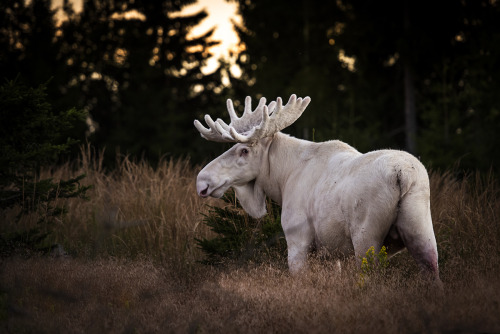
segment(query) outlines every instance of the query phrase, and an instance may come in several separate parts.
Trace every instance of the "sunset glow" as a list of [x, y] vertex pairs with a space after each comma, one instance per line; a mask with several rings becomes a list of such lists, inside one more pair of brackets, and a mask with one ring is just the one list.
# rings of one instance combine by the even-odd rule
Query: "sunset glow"
[[[215, 28], [211, 40], [221, 42], [210, 49], [212, 56], [208, 61], [203, 70], [207, 74], [213, 72], [219, 65], [218, 60], [222, 58], [232, 63], [232, 59], [239, 51], [239, 39], [233, 27], [233, 22], [237, 24], [242, 24], [241, 16], [237, 14], [237, 7], [236, 3], [223, 0], [200, 0], [192, 5], [186, 6], [179, 15], [192, 15], [197, 13], [204, 9], [207, 11], [208, 15], [204, 20], [189, 33], [188, 38], [194, 38], [208, 32], [210, 29]], [[116, 14], [112, 15], [114, 19], [144, 19], [144, 15], [134, 10], [120, 15]], [[76, 13], [81, 12], [83, 8], [83, 4], [82, 0], [73, 0], [73, 7]], [[63, 0], [54, 0], [51, 7], [56, 10], [62, 10]], [[238, 75], [239, 69], [234, 66], [230, 69], [233, 75]], [[59, 13], [58, 15], [60, 20], [64, 20]]]

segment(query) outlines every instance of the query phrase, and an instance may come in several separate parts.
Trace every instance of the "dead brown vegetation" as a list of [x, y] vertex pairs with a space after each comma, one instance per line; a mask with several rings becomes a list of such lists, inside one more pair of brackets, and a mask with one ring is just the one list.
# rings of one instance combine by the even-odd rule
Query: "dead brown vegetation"
[[498, 317], [500, 300], [498, 276], [500, 271], [481, 273], [466, 271], [446, 282], [444, 292], [434, 290], [416, 276], [405, 277], [404, 270], [395, 269], [383, 276], [371, 277], [369, 282], [362, 287], [357, 284], [357, 270], [351, 260], [346, 262], [341, 273], [327, 263], [313, 261], [312, 271], [300, 278], [291, 278], [284, 267], [272, 263], [259, 265], [216, 269], [201, 266], [187, 278], [165, 266], [154, 265], [148, 260], [127, 261], [107, 259], [89, 261], [69, 259], [34, 258], [23, 260], [10, 258], [2, 263], [1, 281], [4, 301], [7, 305], [7, 318], [2, 320], [1, 326], [6, 332], [89, 333], [155, 332], [246, 333], [264, 332], [287, 333], [326, 333], [337, 332], [346, 333], [469, 332], [498, 332], [500, 324]]
[[[102, 332], [111, 333], [134, 332], [225, 332], [327, 333], [484, 332], [500, 332], [500, 202], [498, 198], [499, 185], [494, 177], [474, 174], [458, 180], [451, 172], [431, 174], [432, 211], [440, 255], [441, 276], [444, 283], [444, 292], [436, 289], [421, 280], [412, 258], [405, 251], [393, 258], [387, 271], [373, 273], [363, 284], [359, 283], [359, 270], [352, 259], [344, 259], [340, 273], [333, 262], [311, 257], [311, 271], [299, 278], [289, 277], [283, 257], [261, 264], [236, 263], [221, 267], [210, 267], [196, 262], [203, 257], [193, 239], [210, 235], [199, 214], [206, 211], [205, 203], [196, 196], [194, 182], [196, 172], [187, 161], [162, 161], [155, 169], [144, 162], [134, 162], [122, 157], [115, 170], [106, 172], [88, 149], [81, 162], [82, 170], [88, 174], [86, 182], [94, 185], [88, 201], [69, 201], [69, 214], [54, 227], [53, 241], [63, 244], [69, 253], [68, 257], [53, 258], [44, 256], [2, 258], [0, 268], [0, 327], [2, 332], [62, 332], [81, 333]], [[67, 166], [48, 172], [55, 178], [71, 171]], [[6, 222], [1, 233], [12, 227]]]

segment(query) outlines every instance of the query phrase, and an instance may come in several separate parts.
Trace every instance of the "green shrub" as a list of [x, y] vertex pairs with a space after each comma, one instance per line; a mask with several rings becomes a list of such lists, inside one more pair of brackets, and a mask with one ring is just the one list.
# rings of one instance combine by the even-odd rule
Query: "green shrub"
[[228, 192], [222, 199], [229, 205], [222, 207], [210, 206], [208, 214], [204, 215], [204, 222], [217, 236], [214, 238], [195, 239], [198, 245], [206, 255], [206, 259], [202, 262], [209, 264], [219, 264], [224, 263], [229, 260], [238, 260], [259, 262], [265, 259], [283, 257], [286, 252], [286, 243], [281, 225], [280, 216], [280, 207], [275, 203], [268, 201], [268, 214], [260, 219], [254, 219], [245, 213], [236, 200], [233, 192]]
[[[35, 88], [25, 87], [18, 78], [13, 81], [9, 81], [0, 87], [0, 209], [4, 213], [9, 210], [17, 212], [13, 221], [14, 228], [7, 232], [4, 225], [0, 237], [0, 254], [8, 253], [17, 248], [26, 248], [39, 250], [47, 246], [45, 242], [49, 233], [49, 225], [66, 211], [60, 200], [69, 198], [84, 197], [89, 187], [80, 185], [83, 175], [66, 180], [40, 179], [40, 168], [51, 166], [78, 141], [74, 136], [84, 123], [86, 114], [82, 111], [72, 109], [65, 112], [53, 112], [51, 105], [46, 101], [45, 84]], [[27, 217], [36, 214], [34, 226], [22, 226], [18, 223], [23, 217]]]

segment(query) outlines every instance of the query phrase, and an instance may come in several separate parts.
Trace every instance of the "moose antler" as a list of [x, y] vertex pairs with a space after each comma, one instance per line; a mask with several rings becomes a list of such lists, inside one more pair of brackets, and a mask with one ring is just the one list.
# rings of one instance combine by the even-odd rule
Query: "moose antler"
[[214, 122], [209, 115], [205, 115], [205, 120], [208, 126], [207, 130], [197, 119], [193, 122], [203, 138], [211, 141], [222, 142], [231, 142], [250, 143], [255, 142], [262, 138], [270, 136], [294, 123], [301, 115], [310, 102], [310, 98], [297, 98], [294, 93], [290, 98], [287, 104], [284, 107], [282, 101], [278, 96], [277, 100], [272, 102], [267, 107], [265, 97], [261, 98], [258, 105], [254, 111], [251, 110], [251, 99], [248, 95], [245, 100], [244, 114], [240, 117], [237, 116], [231, 99], [227, 99], [227, 107], [231, 122], [229, 125], [219, 118]]

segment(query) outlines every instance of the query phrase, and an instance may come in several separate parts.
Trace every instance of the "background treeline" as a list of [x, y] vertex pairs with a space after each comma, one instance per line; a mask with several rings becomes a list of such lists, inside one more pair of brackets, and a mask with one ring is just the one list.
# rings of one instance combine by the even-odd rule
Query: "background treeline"
[[196, 162], [206, 160], [222, 150], [221, 146], [201, 140], [191, 122], [206, 113], [226, 118], [224, 100], [229, 97], [242, 101], [245, 95], [287, 98], [292, 93], [312, 96], [313, 102], [300, 120], [286, 132], [315, 141], [337, 138], [350, 143], [362, 151], [386, 147], [406, 149], [421, 157], [425, 164], [437, 168], [447, 168], [460, 161], [461, 168], [486, 170], [500, 165], [498, 128], [500, 124], [500, 4], [493, 0], [431, 1], [368, 1], [348, 0], [328, 1], [236, 0], [243, 23], [236, 28], [241, 40], [241, 53], [236, 57], [243, 74], [235, 78], [224, 61], [213, 73], [207, 74], [202, 71], [214, 42], [211, 29], [201, 36], [187, 38], [188, 32], [208, 15], [204, 11], [188, 16], [180, 16], [180, 9], [196, 1], [166, 0], [143, 0], [83, 1], [83, 12], [74, 12], [71, 2], [66, 0], [57, 19], [49, 1], [4, 0], [0, 6], [0, 76], [10, 81], [17, 77], [29, 87], [47, 83], [47, 93], [54, 110], [81, 109], [88, 113], [87, 130], [74, 135], [87, 140], [98, 148], [105, 147], [112, 161], [116, 151], [156, 161], [162, 156], [189, 156]]

